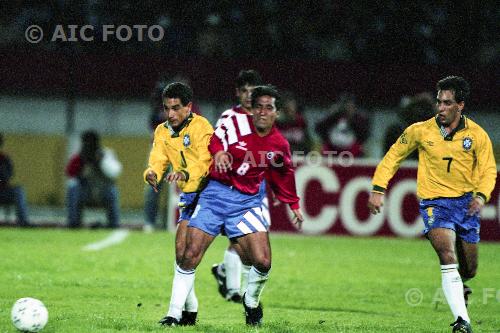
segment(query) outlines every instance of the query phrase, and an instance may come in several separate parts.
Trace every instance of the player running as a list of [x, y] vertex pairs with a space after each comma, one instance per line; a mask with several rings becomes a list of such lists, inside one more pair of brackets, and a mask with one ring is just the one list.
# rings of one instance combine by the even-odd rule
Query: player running
[[[168, 119], [165, 123], [158, 125], [155, 131], [153, 147], [150, 153], [148, 168], [144, 172], [144, 180], [151, 185], [154, 191], [158, 192], [158, 183], [170, 165], [173, 169], [164, 178], [170, 183], [175, 182], [182, 191], [179, 202], [180, 214], [177, 227], [175, 247], [177, 268], [186, 247], [186, 238], [188, 222], [196, 205], [199, 191], [203, 188], [210, 165], [212, 161], [208, 146], [213, 130], [211, 124], [203, 117], [192, 112], [192, 91], [190, 87], [182, 83], [177, 82], [167, 85], [162, 95], [164, 110]], [[195, 325], [198, 309], [198, 303], [193, 285], [181, 307], [181, 312], [178, 319], [178, 325]], [[159, 322], [163, 324], [163, 320]]]
[[420, 211], [425, 224], [424, 232], [438, 255], [441, 267], [443, 292], [454, 316], [453, 332], [472, 332], [464, 295], [463, 282], [475, 277], [478, 261], [478, 249], [481, 209], [488, 200], [495, 185], [497, 171], [491, 142], [486, 132], [477, 124], [462, 114], [469, 94], [469, 85], [462, 77], [450, 76], [437, 82], [437, 115], [429, 120], [416, 123], [408, 127], [387, 153], [376, 169], [372, 182], [373, 189], [367, 205], [373, 214], [379, 213], [383, 202], [384, 191], [403, 159], [418, 148], [419, 158], [417, 180], [417, 194], [420, 199]]

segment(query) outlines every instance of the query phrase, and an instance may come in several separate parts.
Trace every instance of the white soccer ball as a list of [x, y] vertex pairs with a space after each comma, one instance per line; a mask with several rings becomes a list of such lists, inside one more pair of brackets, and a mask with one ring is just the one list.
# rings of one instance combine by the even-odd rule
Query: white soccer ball
[[27, 298], [22, 298], [16, 301], [12, 309], [11, 314], [11, 319], [15, 327], [19, 330], [25, 332], [38, 332], [44, 328], [48, 321], [48, 312], [44, 304], [40, 300], [32, 298], [26, 297]]

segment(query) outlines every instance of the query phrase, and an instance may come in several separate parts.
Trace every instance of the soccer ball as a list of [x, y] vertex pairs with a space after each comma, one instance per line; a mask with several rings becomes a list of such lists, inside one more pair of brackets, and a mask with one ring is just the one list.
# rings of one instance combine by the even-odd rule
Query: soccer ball
[[25, 332], [38, 332], [44, 328], [47, 323], [48, 319], [48, 312], [45, 306], [40, 300], [32, 298], [26, 297], [27, 298], [22, 298], [16, 301], [12, 309], [11, 314], [11, 319], [15, 327], [19, 330]]

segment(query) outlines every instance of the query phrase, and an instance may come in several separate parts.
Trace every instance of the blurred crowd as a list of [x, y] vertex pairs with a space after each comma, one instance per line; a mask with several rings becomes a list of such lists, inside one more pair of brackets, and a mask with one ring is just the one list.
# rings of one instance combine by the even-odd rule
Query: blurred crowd
[[[91, 25], [97, 27], [108, 24], [120, 25], [125, 24], [161, 25], [165, 31], [165, 38], [160, 42], [134, 42], [134, 38], [125, 44], [115, 39], [108, 43], [90, 42], [71, 43], [79, 52], [168, 52], [169, 56], [198, 56], [224, 58], [290, 58], [361, 62], [395, 62], [437, 64], [450, 62], [491, 64], [499, 61], [500, 43], [497, 33], [500, 29], [500, 10], [494, 1], [468, 2], [397, 1], [392, 0], [376, 3], [361, 1], [333, 1], [294, 2], [274, 0], [261, 0], [249, 2], [195, 1], [152, 1], [137, 3], [129, 0], [109, 1], [97, 0], [75, 1], [17, 1], [3, 2], [0, 17], [0, 46], [7, 48], [15, 44], [27, 45], [24, 38], [25, 28], [32, 24], [40, 25], [45, 31], [53, 31], [58, 24]], [[57, 43], [46, 43], [39, 44], [51, 49], [60, 47]]]

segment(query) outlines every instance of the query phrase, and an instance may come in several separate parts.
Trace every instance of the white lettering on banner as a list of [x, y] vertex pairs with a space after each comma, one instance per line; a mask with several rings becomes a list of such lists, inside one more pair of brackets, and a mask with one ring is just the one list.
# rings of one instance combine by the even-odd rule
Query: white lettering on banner
[[[301, 205], [305, 208], [304, 197], [305, 199], [307, 185], [310, 181], [316, 179], [322, 184], [323, 190], [330, 192], [338, 192], [340, 188], [340, 183], [334, 171], [325, 166], [308, 166], [306, 167], [300, 167], [296, 169], [296, 181], [297, 193], [302, 200]], [[303, 209], [303, 213], [305, 221], [303, 224], [303, 232], [309, 234], [319, 234], [328, 231], [336, 222], [338, 213], [338, 209], [333, 205], [329, 205], [323, 207], [319, 215], [314, 217], [307, 214], [306, 209]], [[288, 214], [290, 220], [293, 219], [291, 210], [287, 209]]]
[[370, 192], [372, 187], [371, 180], [369, 177], [359, 177], [354, 178], [343, 187], [339, 203], [341, 215], [341, 219], [345, 228], [354, 235], [367, 236], [371, 235], [377, 232], [383, 224], [384, 220], [384, 215], [383, 210], [381, 214], [374, 215], [370, 214], [370, 217], [364, 221], [359, 220], [356, 213], [356, 198], [360, 192]]
[[415, 237], [420, 235], [424, 226], [422, 219], [420, 216], [411, 224], [405, 223], [402, 213], [403, 201], [407, 194], [415, 194], [417, 185], [416, 180], [410, 179], [395, 183], [390, 192], [390, 194], [387, 198], [386, 204], [387, 216], [390, 228], [396, 235], [406, 237]]

